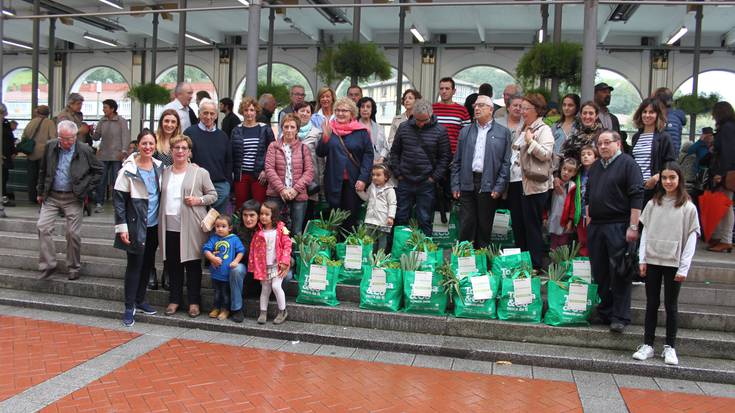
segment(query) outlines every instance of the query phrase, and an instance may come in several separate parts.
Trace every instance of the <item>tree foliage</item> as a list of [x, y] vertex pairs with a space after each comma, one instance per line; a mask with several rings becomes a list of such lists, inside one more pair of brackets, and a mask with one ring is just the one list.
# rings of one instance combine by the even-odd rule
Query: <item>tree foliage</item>
[[720, 96], [716, 93], [712, 93], [710, 94], [701, 94], [698, 96], [691, 94], [682, 95], [674, 100], [674, 105], [689, 115], [695, 115], [706, 114], [710, 112], [715, 104], [720, 100]]
[[382, 80], [386, 80], [390, 78], [391, 74], [391, 67], [387, 59], [374, 43], [362, 43], [351, 41], [347, 41], [339, 44], [336, 49], [329, 48], [325, 50], [315, 69], [324, 82], [331, 84], [337, 79], [341, 77], [357, 78], [358, 81], [363, 81], [374, 75]]
[[257, 95], [260, 96], [265, 93], [269, 93], [273, 95], [279, 107], [286, 105], [290, 101], [290, 96], [289, 87], [284, 84], [276, 83], [272, 83], [269, 85], [265, 82], [259, 82], [257, 86]]
[[170, 101], [171, 91], [155, 83], [146, 83], [144, 84], [139, 84], [131, 88], [128, 92], [128, 97], [141, 103], [142, 104], [165, 105]]
[[557, 44], [548, 42], [536, 44], [520, 58], [516, 70], [516, 74], [525, 89], [530, 89], [539, 80], [556, 78], [570, 86], [579, 86], [581, 82], [582, 60], [582, 46], [576, 43], [564, 42]]

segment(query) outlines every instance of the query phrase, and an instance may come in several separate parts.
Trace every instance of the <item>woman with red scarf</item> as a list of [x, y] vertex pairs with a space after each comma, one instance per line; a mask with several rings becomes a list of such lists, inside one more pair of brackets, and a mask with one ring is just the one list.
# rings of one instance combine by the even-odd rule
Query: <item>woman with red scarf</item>
[[350, 216], [342, 225], [344, 229], [350, 230], [356, 224], [362, 202], [356, 192], [364, 190], [370, 182], [371, 172], [374, 156], [372, 142], [366, 127], [356, 120], [357, 114], [357, 107], [351, 99], [345, 97], [338, 100], [335, 106], [335, 118], [330, 121], [325, 121], [321, 128], [324, 133], [316, 148], [317, 156], [326, 157], [326, 165], [324, 175], [324, 189], [327, 201], [330, 209], [339, 208], [351, 212]]

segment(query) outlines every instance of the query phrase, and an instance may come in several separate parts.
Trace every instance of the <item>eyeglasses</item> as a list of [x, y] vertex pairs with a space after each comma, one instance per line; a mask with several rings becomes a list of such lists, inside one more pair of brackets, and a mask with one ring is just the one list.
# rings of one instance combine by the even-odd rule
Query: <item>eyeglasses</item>
[[188, 151], [190, 148], [187, 146], [175, 146], [171, 149], [174, 151]]
[[476, 108], [482, 108], [489, 107], [491, 106], [485, 103], [476, 103], [472, 106]]
[[338, 113], [351, 113], [351, 110], [345, 109], [335, 109], [335, 112]]
[[304, 97], [307, 95], [304, 93], [293, 93], [290, 95], [294, 96], [299, 97]]
[[526, 111], [534, 110], [536, 109], [532, 106], [528, 107], [529, 106], [521, 106], [521, 111], [525, 112]]

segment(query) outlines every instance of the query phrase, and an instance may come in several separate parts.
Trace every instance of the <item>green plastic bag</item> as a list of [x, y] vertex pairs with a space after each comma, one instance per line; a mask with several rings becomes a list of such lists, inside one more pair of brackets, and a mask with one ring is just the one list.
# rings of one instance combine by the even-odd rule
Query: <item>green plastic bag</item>
[[591, 272], [591, 265], [589, 257], [575, 257], [571, 262], [567, 262], [564, 264], [568, 265], [566, 273], [568, 278], [577, 277], [583, 280], [588, 283], [591, 283], [593, 280]]
[[[508, 278], [502, 278], [501, 285], [501, 294], [498, 309], [498, 318], [502, 320], [540, 323], [542, 315], [543, 301], [541, 295], [541, 283], [539, 277], [531, 277], [527, 270], [515, 271], [512, 277]], [[516, 283], [522, 283], [528, 286], [528, 281], [524, 280], [530, 280], [530, 291], [526, 290], [526, 294], [520, 295], [516, 288]]]
[[395, 312], [400, 309], [403, 295], [403, 282], [401, 270], [393, 268], [374, 268], [369, 265], [364, 265], [362, 281], [360, 285], [360, 303], [359, 307], [364, 309]]
[[[419, 255], [419, 260], [421, 267], [431, 267], [429, 268], [434, 269], [443, 263], [443, 250], [439, 249], [435, 251], [430, 251], [426, 248], [422, 251], [417, 251]], [[415, 249], [410, 251], [416, 251]]]
[[[482, 273], [477, 273], [460, 279], [459, 287], [460, 291], [458, 296], [455, 290], [454, 309], [454, 316], [460, 318], [494, 319], [497, 318], [497, 305], [496, 300], [499, 293], [501, 277]], [[481, 296], [475, 299], [475, 291]]]
[[548, 308], [544, 318], [544, 323], [553, 326], [584, 326], [589, 325], [589, 319], [594, 308], [599, 302], [599, 298], [597, 294], [597, 285], [588, 283], [580, 278], [572, 277], [571, 282], [549, 281], [547, 291]]
[[493, 222], [493, 226], [491, 236], [491, 243], [500, 247], [501, 248], [510, 248], [515, 246], [515, 240], [512, 228], [512, 223], [510, 211], [506, 209], [500, 209], [496, 210]]
[[307, 224], [304, 234], [307, 235], [311, 235], [316, 237], [323, 236], [329, 236], [335, 234], [331, 231], [318, 227], [317, 223], [322, 221], [318, 219], [316, 220], [310, 220]]
[[[339, 283], [354, 285], [360, 284], [363, 277], [363, 265], [367, 264], [370, 256], [373, 250], [373, 243], [363, 245], [349, 246], [352, 247], [358, 247], [362, 249], [361, 254], [361, 260], [358, 264], [357, 260], [346, 260], [347, 245], [344, 243], [338, 243], [336, 246], [336, 253], [337, 259], [343, 262], [339, 275]], [[355, 267], [359, 264], [359, 268], [351, 268], [350, 264], [354, 264], [353, 267]]]
[[438, 315], [445, 315], [448, 297], [442, 285], [442, 276], [424, 266], [425, 270], [403, 272], [405, 312], [421, 314]]
[[451, 258], [451, 265], [457, 276], [465, 276], [474, 273], [478, 273], [482, 274], [487, 272], [487, 260], [486, 255], [481, 253], [479, 254], [474, 253], [469, 257], [458, 257], [452, 253]]
[[392, 246], [391, 255], [394, 259], [398, 259], [412, 250], [407, 244], [407, 242], [411, 236], [412, 232], [411, 228], [407, 226], [394, 226], [393, 242]]
[[526, 266], [527, 268], [531, 268], [532, 266], [530, 254], [527, 250], [519, 254], [507, 255], [500, 255], [495, 257], [492, 262], [491, 268], [492, 274], [499, 275], [503, 278], [509, 278], [516, 269]]
[[451, 210], [448, 221], [447, 223], [442, 223], [441, 218], [441, 213], [437, 211], [434, 212], [432, 239], [440, 248], [450, 248], [458, 238], [459, 223], [458, 211], [456, 207]]
[[335, 306], [339, 304], [336, 295], [336, 290], [339, 274], [340, 266], [322, 265], [312, 264], [308, 266], [302, 263], [298, 283], [299, 291], [296, 299], [296, 303]]

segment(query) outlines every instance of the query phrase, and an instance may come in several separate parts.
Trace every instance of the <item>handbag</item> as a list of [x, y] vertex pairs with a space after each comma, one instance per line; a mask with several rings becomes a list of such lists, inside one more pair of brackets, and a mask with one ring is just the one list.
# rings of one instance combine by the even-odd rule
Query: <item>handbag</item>
[[[521, 152], [521, 169], [524, 177], [535, 182], [544, 182], [548, 181], [551, 175], [551, 163], [546, 161], [540, 161], [533, 156], [526, 150]], [[532, 130], [535, 139], [535, 134], [542, 125], [540, 125]]]
[[31, 155], [35, 148], [36, 143], [35, 138], [38, 131], [40, 127], [43, 122], [39, 122], [30, 138], [26, 139], [22, 139], [20, 143], [17, 146], [17, 150], [22, 153], [26, 155]]
[[[207, 213], [201, 221], [200, 224], [200, 228], [205, 232], [211, 232], [214, 226], [215, 220], [219, 217], [219, 213], [215, 208], [210, 208]], [[193, 181], [189, 196], [193, 196], [193, 193], [196, 182], [196, 178], [199, 168], [197, 168], [195, 172]]]
[[[321, 189], [319, 184], [317, 181], [318, 178], [315, 176], [312, 180], [307, 186], [307, 194], [309, 195], [313, 195], [319, 193]], [[301, 147], [302, 161], [302, 177], [305, 171], [304, 161], [303, 160], [305, 155], [304, 150], [304, 146], [302, 143]]]

